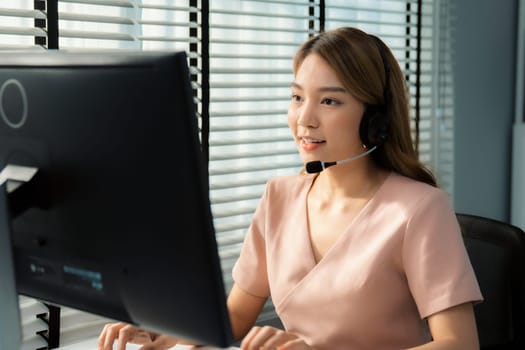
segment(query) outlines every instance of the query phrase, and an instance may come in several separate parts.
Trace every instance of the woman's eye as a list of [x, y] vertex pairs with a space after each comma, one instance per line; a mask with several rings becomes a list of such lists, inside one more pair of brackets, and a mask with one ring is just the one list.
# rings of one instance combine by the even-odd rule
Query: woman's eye
[[340, 104], [339, 103], [339, 102], [333, 99], [329, 98], [326, 98], [322, 100], [322, 104], [325, 104], [331, 106]]
[[299, 102], [301, 101], [301, 97], [299, 96], [300, 95], [292, 94], [291, 98], [293, 102]]

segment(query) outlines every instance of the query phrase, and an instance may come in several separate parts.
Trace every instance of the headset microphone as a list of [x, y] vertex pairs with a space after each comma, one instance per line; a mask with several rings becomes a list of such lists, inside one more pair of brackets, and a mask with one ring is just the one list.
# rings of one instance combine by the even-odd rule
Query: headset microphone
[[306, 163], [305, 168], [306, 168], [306, 172], [311, 174], [314, 173], [318, 173], [329, 167], [334, 165], [341, 164], [363, 157], [374, 151], [377, 147], [378, 146], [373, 146], [373, 147], [366, 151], [356, 156], [337, 161], [328, 162], [318, 161], [313, 161]]

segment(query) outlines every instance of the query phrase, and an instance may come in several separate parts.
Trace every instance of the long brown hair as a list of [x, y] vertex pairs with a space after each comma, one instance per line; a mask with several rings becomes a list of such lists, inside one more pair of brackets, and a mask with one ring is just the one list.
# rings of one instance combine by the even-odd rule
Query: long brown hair
[[299, 49], [295, 56], [293, 64], [294, 73], [297, 73], [299, 67], [308, 55], [314, 53], [323, 58], [334, 70], [344, 86], [354, 97], [363, 103], [369, 108], [380, 106], [385, 113], [387, 138], [371, 155], [376, 164], [383, 168], [431, 185], [437, 186], [435, 178], [431, 171], [420, 162], [412, 140], [409, 117], [409, 97], [406, 82], [398, 63], [388, 47], [378, 38], [355, 28], [343, 27], [334, 30], [323, 32], [307, 40]]

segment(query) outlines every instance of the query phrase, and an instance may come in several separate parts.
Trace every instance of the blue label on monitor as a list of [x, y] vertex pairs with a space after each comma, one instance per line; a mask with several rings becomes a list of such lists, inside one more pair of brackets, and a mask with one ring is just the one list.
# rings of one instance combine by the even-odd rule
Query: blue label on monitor
[[74, 287], [89, 288], [95, 291], [102, 292], [103, 290], [102, 274], [99, 272], [89, 270], [73, 266], [65, 265], [63, 266], [64, 280], [70, 284], [74, 284]]

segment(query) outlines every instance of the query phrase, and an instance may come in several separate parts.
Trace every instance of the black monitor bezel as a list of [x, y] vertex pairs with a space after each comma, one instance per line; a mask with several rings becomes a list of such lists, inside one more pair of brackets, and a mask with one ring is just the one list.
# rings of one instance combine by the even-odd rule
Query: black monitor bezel
[[[9, 52], [0, 53], [0, 72], [21, 70], [26, 72], [31, 71], [37, 76], [39, 70], [50, 71], [92, 70], [109, 71], [114, 67], [123, 71], [146, 68], [155, 70], [159, 74], [152, 75], [152, 79], [163, 79], [162, 75], [176, 72], [179, 79], [183, 77], [182, 85], [185, 96], [179, 100], [187, 102], [184, 114], [193, 116], [189, 122], [192, 135], [190, 148], [193, 157], [198, 160], [176, 166], [190, 167], [195, 179], [199, 184], [195, 194], [199, 201], [201, 221], [199, 230], [201, 235], [197, 238], [207, 260], [202, 263], [208, 267], [199, 266], [199, 272], [207, 274], [209, 281], [191, 281], [193, 288], [198, 285], [206, 286], [201, 291], [189, 290], [185, 291], [186, 285], [175, 286], [174, 280], [166, 285], [171, 288], [180, 288], [172, 291], [174, 295], [180, 293], [188, 298], [187, 309], [180, 314], [191, 315], [191, 298], [200, 298], [214, 308], [210, 313], [211, 320], [187, 320], [192, 326], [181, 331], [178, 327], [172, 328], [167, 319], [168, 315], [163, 315], [163, 321], [149, 323], [146, 316], [150, 314], [146, 300], [157, 297], [146, 285], [149, 278], [163, 278], [162, 274], [145, 277], [128, 277], [132, 280], [144, 282], [139, 285], [128, 284], [123, 292], [123, 304], [129, 313], [128, 317], [116, 311], [102, 312], [98, 309], [94, 310], [84, 302], [77, 303], [67, 298], [56, 297], [48, 291], [41, 293], [38, 286], [31, 288], [23, 277], [24, 273], [20, 266], [29, 264], [25, 259], [29, 256], [33, 259], [39, 256], [33, 248], [13, 246], [13, 251], [17, 280], [17, 289], [19, 293], [51, 303], [70, 307], [131, 323], [154, 330], [168, 333], [211, 345], [226, 346], [231, 343], [232, 337], [228, 314], [225, 302], [225, 294], [222, 273], [209, 202], [206, 174], [200, 148], [197, 119], [187, 64], [187, 55], [183, 52], [66, 52], [61, 51], [33, 52]], [[152, 256], [152, 261], [162, 264], [170, 260]], [[144, 300], [143, 305], [134, 308], [133, 303], [138, 299]], [[159, 299], [168, 300], [169, 296], [164, 292]], [[1, 161], [3, 166], [10, 163], [5, 157]], [[200, 330], [193, 330], [200, 321], [202, 326]], [[133, 271], [124, 271], [129, 276], [133, 276]], [[192, 265], [183, 267], [191, 271]], [[155, 203], [142, 203], [142, 205], [151, 205]], [[169, 250], [163, 250], [161, 254], [166, 254]], [[202, 309], [198, 317], [203, 318]], [[181, 315], [173, 314], [174, 319]], [[17, 205], [11, 201], [11, 207]], [[34, 188], [39, 188], [38, 182]]]

